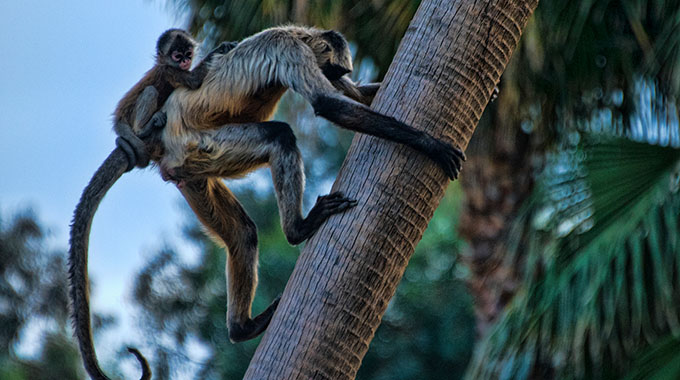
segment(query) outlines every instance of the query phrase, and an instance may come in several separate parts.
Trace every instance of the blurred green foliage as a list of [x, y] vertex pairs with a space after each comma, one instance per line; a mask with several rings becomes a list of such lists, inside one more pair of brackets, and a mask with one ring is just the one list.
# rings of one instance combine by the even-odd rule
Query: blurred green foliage
[[[0, 216], [0, 379], [17, 380], [37, 380], [82, 379], [84, 373], [81, 368], [79, 352], [71, 339], [68, 320], [68, 301], [66, 291], [67, 278], [63, 252], [48, 252], [44, 245], [45, 233], [32, 213], [27, 210], [12, 217]], [[17, 354], [17, 346], [22, 338], [28, 334], [39, 341], [29, 343], [37, 346], [35, 358], [26, 359]]]
[[[358, 375], [358, 379], [410, 379], [418, 373], [432, 379], [454, 375], [461, 377], [471, 352], [474, 331], [470, 300], [463, 287], [455, 254], [461, 244], [455, 233], [455, 217], [460, 207], [460, 189], [452, 186], [443, 201], [418, 248], [370, 348]], [[140, 325], [154, 351], [155, 379], [173, 378], [178, 373], [196, 371], [198, 377], [233, 379], [241, 379], [260, 339], [234, 345], [229, 342], [225, 322], [226, 293], [224, 272], [225, 252], [206, 238], [192, 215], [186, 230], [187, 237], [199, 250], [198, 263], [188, 264], [169, 248], [155, 255], [138, 275], [135, 285], [134, 297], [143, 317]], [[259, 283], [254, 304], [254, 314], [264, 309], [272, 299], [282, 292], [297, 260], [299, 249], [288, 245], [281, 230], [273, 192], [268, 183], [263, 191], [255, 191], [249, 186], [237, 187], [237, 195], [257, 224], [260, 250]], [[198, 345], [205, 354], [199, 361], [191, 350]]]
[[469, 379], [488, 378], [516, 379], [537, 378], [619, 378], [634, 366], [633, 358], [668, 334], [678, 337], [678, 278], [677, 189], [679, 134], [677, 100], [680, 83], [678, 69], [680, 62], [680, 1], [603, 1], [592, 0], [579, 2], [541, 2], [502, 80], [501, 93], [493, 128], [519, 127], [531, 135], [534, 158], [543, 161], [535, 175], [537, 185], [517, 217], [507, 239], [506, 265], [514, 265], [523, 276], [522, 287], [488, 335], [479, 344], [467, 375]]

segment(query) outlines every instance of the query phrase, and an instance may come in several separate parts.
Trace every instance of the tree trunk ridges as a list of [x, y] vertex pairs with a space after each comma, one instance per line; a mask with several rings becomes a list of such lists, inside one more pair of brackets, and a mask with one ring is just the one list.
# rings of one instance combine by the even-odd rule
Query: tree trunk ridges
[[[329, 219], [306, 245], [288, 283], [278, 310], [256, 352], [244, 379], [353, 379], [409, 260], [448, 184], [448, 179], [433, 162], [409, 148], [370, 137], [356, 135], [333, 189], [359, 201], [358, 207]], [[498, 4], [443, 0], [424, 0], [405, 36], [373, 106], [379, 112], [389, 115], [464, 148], [467, 144], [495, 85], [537, 1], [502, 1]]]

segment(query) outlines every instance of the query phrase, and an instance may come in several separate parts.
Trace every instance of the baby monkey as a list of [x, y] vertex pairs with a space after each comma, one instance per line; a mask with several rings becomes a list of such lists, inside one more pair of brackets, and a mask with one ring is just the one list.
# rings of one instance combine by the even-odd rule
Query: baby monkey
[[[162, 150], [155, 141], [142, 141], [152, 136], [153, 130], [165, 125], [165, 113], [157, 112], [176, 88], [196, 89], [200, 87], [208, 71], [208, 63], [215, 54], [225, 54], [237, 44], [225, 42], [209, 53], [206, 57], [194, 70], [190, 71], [196, 43], [187, 32], [179, 29], [170, 29], [163, 33], [158, 40], [156, 51], [156, 63], [132, 89], [128, 91], [118, 104], [114, 114], [114, 130], [119, 136], [116, 141], [117, 146], [98, 169], [84, 190], [75, 211], [71, 228], [69, 258], [69, 276], [70, 282], [69, 293], [71, 300], [75, 331], [79, 344], [86, 370], [93, 379], [101, 380], [108, 379], [99, 367], [93, 345], [90, 318], [87, 261], [88, 238], [94, 215], [105, 194], [122, 175], [136, 166], [141, 167], [147, 166], [150, 158], [161, 158]], [[129, 351], [136, 356], [142, 366], [143, 372], [142, 379], [149, 379], [151, 374], [148, 364], [142, 355], [132, 347]]]
[[[114, 113], [114, 130], [119, 137], [116, 140], [116, 145], [125, 152], [128, 160], [127, 172], [135, 166], [142, 168], [148, 166], [150, 155], [142, 139], [150, 135], [153, 130], [152, 126], [159, 127], [165, 124], [163, 113], [154, 115], [165, 102], [174, 89], [181, 87], [194, 90], [200, 87], [207, 73], [207, 64], [215, 53], [224, 54], [231, 50], [237, 44], [232, 42], [224, 42], [211, 52], [205, 58], [194, 70], [190, 71], [197, 43], [186, 31], [179, 29], [169, 29], [158, 38], [156, 49], [156, 64], [144, 75], [142, 79], [129, 90], [119, 102]], [[144, 128], [148, 122], [150, 128]]]

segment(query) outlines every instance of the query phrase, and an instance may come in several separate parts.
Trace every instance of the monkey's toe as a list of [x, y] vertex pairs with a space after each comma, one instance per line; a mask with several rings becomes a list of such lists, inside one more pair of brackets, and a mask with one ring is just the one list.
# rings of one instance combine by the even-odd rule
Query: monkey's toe
[[308, 239], [318, 230], [322, 223], [332, 215], [345, 211], [357, 205], [357, 201], [343, 196], [343, 192], [335, 192], [324, 196], [319, 196], [316, 203], [309, 212], [306, 218], [298, 223], [295, 228], [290, 231], [286, 232], [286, 237], [291, 245], [297, 245]]
[[229, 323], [229, 338], [232, 343], [235, 343], [249, 340], [256, 337], [266, 330], [277, 308], [281, 298], [280, 294], [265, 310], [253, 319], [249, 319], [242, 323]]
[[336, 213], [342, 212], [352, 207], [356, 206], [358, 202], [355, 200], [345, 197], [343, 193], [338, 191], [327, 195], [318, 197], [315, 205], [309, 213], [307, 219], [311, 222], [315, 220], [318, 226], [330, 216]]

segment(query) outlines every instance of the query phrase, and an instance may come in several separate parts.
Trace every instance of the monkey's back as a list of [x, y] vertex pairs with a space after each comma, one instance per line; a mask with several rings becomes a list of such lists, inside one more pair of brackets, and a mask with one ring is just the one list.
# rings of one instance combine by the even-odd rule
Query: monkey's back
[[[321, 87], [334, 89], [322, 74], [313, 51], [304, 41], [315, 33], [321, 33], [317, 29], [303, 27], [289, 26], [268, 29], [243, 40], [234, 48], [226, 54], [216, 54], [210, 63], [208, 72], [200, 88], [193, 91], [179, 88], [171, 94], [162, 109], [167, 114], [167, 123], [163, 133], [163, 141], [166, 148], [166, 156], [163, 160], [174, 165], [181, 164], [186, 153], [189, 142], [200, 141], [200, 131], [229, 127], [226, 124], [267, 121], [271, 118], [282, 95], [290, 88], [308, 98]], [[321, 78], [322, 84], [313, 78]]]

